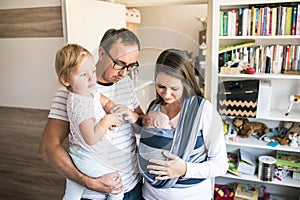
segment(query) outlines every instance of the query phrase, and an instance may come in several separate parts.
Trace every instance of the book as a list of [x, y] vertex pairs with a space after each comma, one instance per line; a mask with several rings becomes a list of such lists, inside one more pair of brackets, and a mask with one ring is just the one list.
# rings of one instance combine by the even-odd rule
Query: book
[[296, 35], [296, 31], [297, 17], [297, 6], [293, 6], [292, 22], [292, 28], [291, 33], [292, 35]]
[[220, 34], [218, 35], [223, 36], [224, 32], [223, 27], [224, 29], [224, 23], [223, 25], [224, 21], [223, 22], [224, 18], [224, 12], [222, 11], [220, 11]]
[[282, 28], [281, 30], [282, 23], [281, 25], [282, 21], [282, 12], [283, 8], [281, 5], [277, 7], [277, 22], [276, 35], [282, 35]]
[[228, 169], [227, 171], [237, 176], [240, 176], [240, 172], [237, 169], [237, 155], [234, 153], [229, 152], [227, 153], [228, 161]]
[[292, 19], [293, 11], [293, 7], [287, 7], [286, 10], [286, 16], [285, 31], [285, 35], [291, 35], [292, 27]]
[[224, 12], [223, 17], [223, 36], [228, 36], [228, 12]]
[[241, 173], [252, 175], [256, 174], [255, 173], [256, 167], [257, 167], [256, 160], [255, 156], [251, 153], [250, 152], [243, 149], [239, 149], [238, 154], [238, 158], [237, 171], [239, 171]]
[[272, 10], [272, 18], [271, 22], [272, 20], [271, 25], [272, 23], [271, 28], [272, 26], [271, 31], [271, 35], [274, 36], [276, 35], [277, 21], [277, 7], [273, 7]]
[[255, 41], [250, 41], [248, 42], [240, 43], [235, 45], [225, 46], [220, 46], [219, 49], [219, 54], [227, 51], [231, 51], [236, 49], [240, 49], [240, 48], [253, 46], [255, 43]]
[[297, 9], [297, 13], [296, 28], [296, 35], [300, 35], [300, 4], [298, 4]]
[[242, 31], [243, 19], [242, 21], [243, 17], [243, 10], [244, 9], [240, 8], [238, 10], [238, 36], [241, 36], [242, 35]]

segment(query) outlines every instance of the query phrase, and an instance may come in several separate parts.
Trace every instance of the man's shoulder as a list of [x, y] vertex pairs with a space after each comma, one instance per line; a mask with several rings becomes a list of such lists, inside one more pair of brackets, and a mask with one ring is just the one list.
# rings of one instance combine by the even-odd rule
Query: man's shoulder
[[130, 84], [134, 84], [133, 83], [130, 77], [128, 76], [123, 77], [119, 82], [116, 83], [119, 84], [123, 84], [121, 83], [125, 84], [124, 83]]

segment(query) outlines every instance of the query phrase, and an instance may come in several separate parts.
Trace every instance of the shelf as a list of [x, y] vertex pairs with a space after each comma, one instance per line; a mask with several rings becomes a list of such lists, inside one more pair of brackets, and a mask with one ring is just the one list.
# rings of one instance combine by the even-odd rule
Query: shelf
[[290, 80], [294, 79], [296, 80], [300, 80], [300, 75], [295, 75], [277, 74], [270, 74], [263, 73], [259, 74], [218, 74], [219, 78], [232, 78], [249, 79], [274, 79], [285, 80], [283, 79]]
[[273, 181], [264, 181], [260, 180], [257, 176], [242, 174], [240, 175], [242, 176], [236, 176], [229, 173], [225, 173], [227, 174], [223, 176], [219, 176], [225, 178], [229, 178], [239, 180], [251, 181], [253, 182], [267, 184], [279, 185], [291, 187], [300, 188], [300, 181], [298, 180], [292, 179], [291, 177], [287, 177], [282, 180], [283, 181], [276, 180], [278, 179], [273, 179]]
[[298, 2], [294, 0], [263, 0], [265, 1], [259, 0], [244, 1], [230, 0], [221, 0], [219, 4], [219, 6], [224, 7], [229, 7], [236, 6], [240, 7], [245, 5], [246, 6], [250, 5], [263, 4], [271, 4], [276, 3], [281, 4], [285, 3]]
[[278, 35], [274, 36], [219, 36], [219, 40], [287, 40], [292, 39], [290, 40], [300, 39], [300, 35]]
[[285, 116], [285, 111], [286, 113], [287, 109], [286, 110], [282, 110], [271, 108], [271, 111], [269, 112], [260, 113], [260, 114], [256, 116], [256, 119], [264, 119], [268, 120], [283, 121], [288, 121], [299, 122], [300, 120], [300, 111], [294, 109], [290, 112], [288, 116]]
[[287, 145], [280, 145], [276, 147], [272, 147], [267, 145], [267, 142], [260, 140], [256, 139], [255, 137], [251, 136], [248, 138], [241, 138], [239, 135], [238, 138], [238, 142], [233, 142], [230, 140], [226, 141], [226, 145], [236, 146], [243, 147], [257, 148], [261, 149], [278, 150], [293, 152], [297, 152], [300, 153], [300, 147], [291, 147]]

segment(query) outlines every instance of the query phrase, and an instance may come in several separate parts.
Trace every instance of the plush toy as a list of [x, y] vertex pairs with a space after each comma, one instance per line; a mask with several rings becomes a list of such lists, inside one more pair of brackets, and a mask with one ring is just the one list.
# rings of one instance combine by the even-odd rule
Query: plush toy
[[290, 134], [289, 132], [289, 137], [290, 141], [289, 145], [292, 147], [298, 147], [298, 133], [296, 132], [291, 132]]
[[[289, 143], [293, 139], [294, 142], [291, 144], [295, 145], [294, 144], [296, 141], [297, 138], [299, 140], [300, 133], [300, 122], [286, 122], [284, 125], [284, 129], [281, 131], [285, 133], [280, 134], [281, 137], [278, 139], [281, 145], [285, 145]], [[293, 138], [292, 136], [293, 134]], [[299, 142], [298, 140], [298, 144]]]
[[259, 122], [248, 122], [250, 121], [246, 118], [242, 118], [238, 117], [233, 120], [233, 124], [239, 135], [243, 138], [248, 138], [251, 134], [258, 133], [260, 137], [261, 136], [266, 133], [269, 132], [269, 128], [263, 123]]

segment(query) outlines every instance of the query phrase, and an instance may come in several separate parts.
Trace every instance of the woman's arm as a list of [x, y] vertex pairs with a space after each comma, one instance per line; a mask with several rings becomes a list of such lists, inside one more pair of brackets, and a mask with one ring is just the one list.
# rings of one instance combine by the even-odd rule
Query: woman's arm
[[222, 120], [219, 114], [210, 102], [206, 101], [203, 110], [202, 119], [203, 135], [205, 148], [207, 149], [207, 161], [200, 163], [187, 163], [187, 172], [185, 177], [189, 178], [193, 177], [198, 178], [207, 178], [219, 176], [225, 174], [228, 168], [228, 163], [226, 146], [225, 142], [224, 137], [223, 125]]

